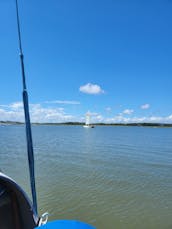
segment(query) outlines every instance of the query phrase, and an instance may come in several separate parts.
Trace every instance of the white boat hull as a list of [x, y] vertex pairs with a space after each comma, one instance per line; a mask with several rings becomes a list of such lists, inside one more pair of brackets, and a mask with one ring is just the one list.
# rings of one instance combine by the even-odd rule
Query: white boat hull
[[82, 127], [87, 128], [94, 128], [94, 126], [92, 125], [85, 125]]

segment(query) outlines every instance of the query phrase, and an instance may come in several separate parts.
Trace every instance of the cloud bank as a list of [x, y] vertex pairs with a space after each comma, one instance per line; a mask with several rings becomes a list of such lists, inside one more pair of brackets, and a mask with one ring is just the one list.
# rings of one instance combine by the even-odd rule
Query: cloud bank
[[[65, 108], [59, 107], [46, 107], [44, 102], [43, 104], [29, 104], [30, 110], [31, 122], [38, 123], [45, 123], [49, 122], [49, 123], [72, 122], [84, 122], [85, 120], [85, 114], [79, 115], [72, 115], [66, 112]], [[89, 112], [91, 117], [91, 122], [96, 123], [104, 122], [105, 123], [172, 123], [172, 114], [165, 116], [139, 116], [133, 115], [134, 110], [129, 109], [125, 109], [122, 113], [116, 115], [112, 116], [112, 113], [112, 112], [109, 113], [104, 116], [103, 114], [95, 112]], [[0, 105], [0, 121], [15, 121], [24, 122], [24, 114], [22, 101], [9, 104], [5, 105]], [[107, 116], [111, 116], [113, 117], [109, 117]]]
[[[30, 108], [30, 112], [31, 122], [43, 123], [48, 122], [66, 122], [74, 120], [74, 117], [71, 115], [65, 113], [64, 108], [46, 108], [44, 107], [40, 104], [31, 104], [29, 106]], [[0, 121], [16, 121], [23, 122], [24, 120], [24, 113], [23, 106], [22, 102], [17, 102], [7, 105], [0, 105]]]

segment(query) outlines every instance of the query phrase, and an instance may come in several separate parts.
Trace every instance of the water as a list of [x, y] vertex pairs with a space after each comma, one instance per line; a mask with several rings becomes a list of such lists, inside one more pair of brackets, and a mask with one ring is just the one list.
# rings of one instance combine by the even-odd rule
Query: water
[[[40, 214], [46, 211], [50, 212], [50, 219], [76, 219], [90, 223], [100, 229], [164, 229], [172, 228], [172, 132], [172, 128], [125, 127], [116, 127], [98, 126], [93, 129], [86, 129], [81, 126], [33, 126], [33, 134], [35, 154], [36, 178], [39, 210]], [[15, 179], [30, 196], [25, 135], [25, 130], [23, 126], [0, 126], [0, 168], [7, 174]]]

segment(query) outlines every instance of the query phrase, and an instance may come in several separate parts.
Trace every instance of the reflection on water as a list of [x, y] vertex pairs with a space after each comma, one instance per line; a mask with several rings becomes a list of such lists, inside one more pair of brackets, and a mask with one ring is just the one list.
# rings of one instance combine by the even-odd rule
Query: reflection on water
[[[33, 126], [33, 135], [35, 152], [36, 180], [38, 196], [38, 203], [41, 214], [48, 210], [50, 214], [50, 219], [76, 219], [90, 223], [101, 229], [127, 228], [128, 229], [142, 228], [157, 229], [171, 228], [172, 224], [171, 214], [172, 210], [172, 177], [171, 173], [172, 161], [171, 152], [172, 154], [172, 128], [166, 128], [121, 127], [97, 127], [93, 129], [86, 129], [81, 126]], [[25, 130], [23, 126], [0, 126], [0, 168], [22, 185], [27, 192], [30, 193], [29, 184], [27, 158], [25, 139]]]

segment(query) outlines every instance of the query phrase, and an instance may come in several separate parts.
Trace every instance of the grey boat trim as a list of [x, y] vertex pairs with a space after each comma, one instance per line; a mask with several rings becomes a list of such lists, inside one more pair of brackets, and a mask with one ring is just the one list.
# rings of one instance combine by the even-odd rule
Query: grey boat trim
[[19, 185], [12, 179], [4, 174], [4, 173], [0, 172], [0, 228], [3, 229], [31, 229], [35, 228], [38, 224], [39, 220], [39, 218], [34, 209], [30, 200], [27, 195]]

